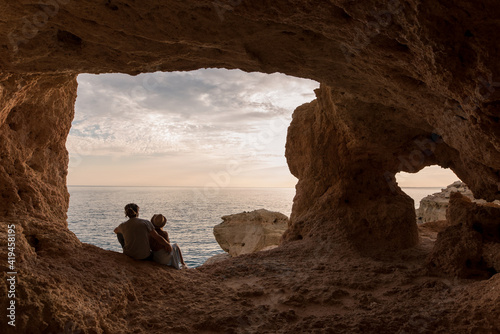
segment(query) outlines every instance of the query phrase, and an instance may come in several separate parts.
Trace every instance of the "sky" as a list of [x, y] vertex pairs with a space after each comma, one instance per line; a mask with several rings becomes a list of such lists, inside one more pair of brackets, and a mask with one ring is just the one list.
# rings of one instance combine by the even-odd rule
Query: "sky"
[[[249, 187], [294, 187], [298, 180], [289, 172], [284, 155], [287, 128], [295, 108], [314, 99], [314, 90], [320, 86], [317, 82], [288, 76], [281, 74], [246, 73], [239, 70], [204, 69], [190, 72], [151, 73], [132, 76], [121, 74], [104, 74], [98, 75], [82, 74], [78, 76], [78, 94], [75, 107], [75, 118], [66, 144], [70, 155], [68, 185], [147, 186]], [[458, 179], [451, 171], [431, 166], [415, 175], [398, 174], [399, 186], [445, 186]]]

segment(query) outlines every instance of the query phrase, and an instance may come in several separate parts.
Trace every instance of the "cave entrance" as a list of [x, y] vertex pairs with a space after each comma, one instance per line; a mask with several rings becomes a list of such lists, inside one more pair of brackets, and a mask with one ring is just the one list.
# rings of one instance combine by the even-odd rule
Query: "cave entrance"
[[286, 133], [294, 108], [315, 99], [314, 90], [320, 85], [316, 82], [278, 74], [248, 73], [238, 70], [204, 69], [190, 72], [161, 72], [142, 74], [134, 77], [123, 74], [80, 75], [74, 119], [67, 143], [70, 158], [68, 180], [68, 188], [71, 196], [68, 217], [69, 228], [84, 242], [93, 244], [108, 250], [121, 251], [112, 229], [124, 220], [123, 208], [126, 203], [135, 202], [141, 207], [140, 216], [148, 220], [155, 213], [163, 213], [169, 219], [166, 227], [174, 241], [180, 244], [189, 266], [201, 265], [206, 258], [222, 252], [212, 233], [213, 226], [221, 222], [220, 216], [264, 208], [290, 215], [296, 180], [289, 172], [284, 155]]
[[[452, 170], [442, 168], [437, 165], [425, 167], [417, 173], [411, 173], [401, 172], [396, 175], [397, 183], [403, 191], [414, 200], [418, 223], [423, 223], [429, 221], [444, 220], [448, 199], [445, 194], [437, 196], [433, 199], [426, 196], [438, 193], [445, 189], [456, 182], [460, 182], [459, 179]], [[420, 207], [423, 200], [422, 208]]]

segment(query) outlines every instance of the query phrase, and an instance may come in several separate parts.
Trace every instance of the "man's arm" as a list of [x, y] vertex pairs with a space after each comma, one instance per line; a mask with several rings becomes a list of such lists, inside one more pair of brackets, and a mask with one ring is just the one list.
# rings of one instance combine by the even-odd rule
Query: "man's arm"
[[156, 232], [161, 236], [169, 243], [170, 243], [169, 237], [167, 231], [163, 230], [158, 231]]
[[170, 244], [161, 236], [157, 233], [155, 229], [154, 229], [150, 231], [150, 236], [154, 239], [161, 245], [163, 246], [165, 250], [169, 253], [172, 252], [172, 248]]

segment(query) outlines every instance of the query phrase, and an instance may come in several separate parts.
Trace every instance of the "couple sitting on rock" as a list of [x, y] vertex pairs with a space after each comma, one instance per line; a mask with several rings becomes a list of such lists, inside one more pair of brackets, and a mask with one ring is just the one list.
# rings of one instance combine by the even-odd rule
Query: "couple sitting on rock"
[[161, 264], [171, 266], [177, 269], [187, 268], [182, 256], [181, 251], [177, 244], [171, 244], [167, 232], [162, 229], [166, 222], [166, 218], [160, 214], [155, 214], [150, 221], [139, 218], [139, 205], [132, 203], [125, 206], [125, 215], [129, 218], [126, 222], [122, 223], [114, 230], [123, 249], [123, 253], [137, 260], [151, 260]]

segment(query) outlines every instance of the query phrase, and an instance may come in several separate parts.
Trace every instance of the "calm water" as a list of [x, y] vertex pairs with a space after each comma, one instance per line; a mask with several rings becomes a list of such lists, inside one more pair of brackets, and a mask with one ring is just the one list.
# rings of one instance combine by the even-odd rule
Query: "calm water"
[[443, 189], [440, 187], [412, 187], [410, 188], [402, 188], [403, 191], [407, 194], [414, 200], [416, 210], [419, 206], [420, 200], [429, 195], [432, 194], [440, 192]]
[[[123, 213], [124, 205], [131, 202], [137, 203], [140, 207], [140, 217], [150, 219], [154, 213], [163, 213], [167, 218], [168, 222], [166, 227], [172, 242], [178, 243], [182, 250], [187, 264], [192, 267], [201, 265], [205, 260], [214, 255], [223, 253], [213, 235], [213, 227], [222, 221], [221, 216], [264, 208], [290, 215], [295, 188], [228, 188], [214, 189], [171, 187], [101, 187], [69, 186], [70, 202], [68, 213], [68, 221], [69, 229], [74, 232], [82, 242], [93, 244], [105, 249], [121, 252], [121, 247], [117, 241], [113, 229], [126, 219]], [[420, 199], [432, 193], [440, 191], [440, 188], [405, 188], [406, 193], [412, 197], [418, 206]]]

